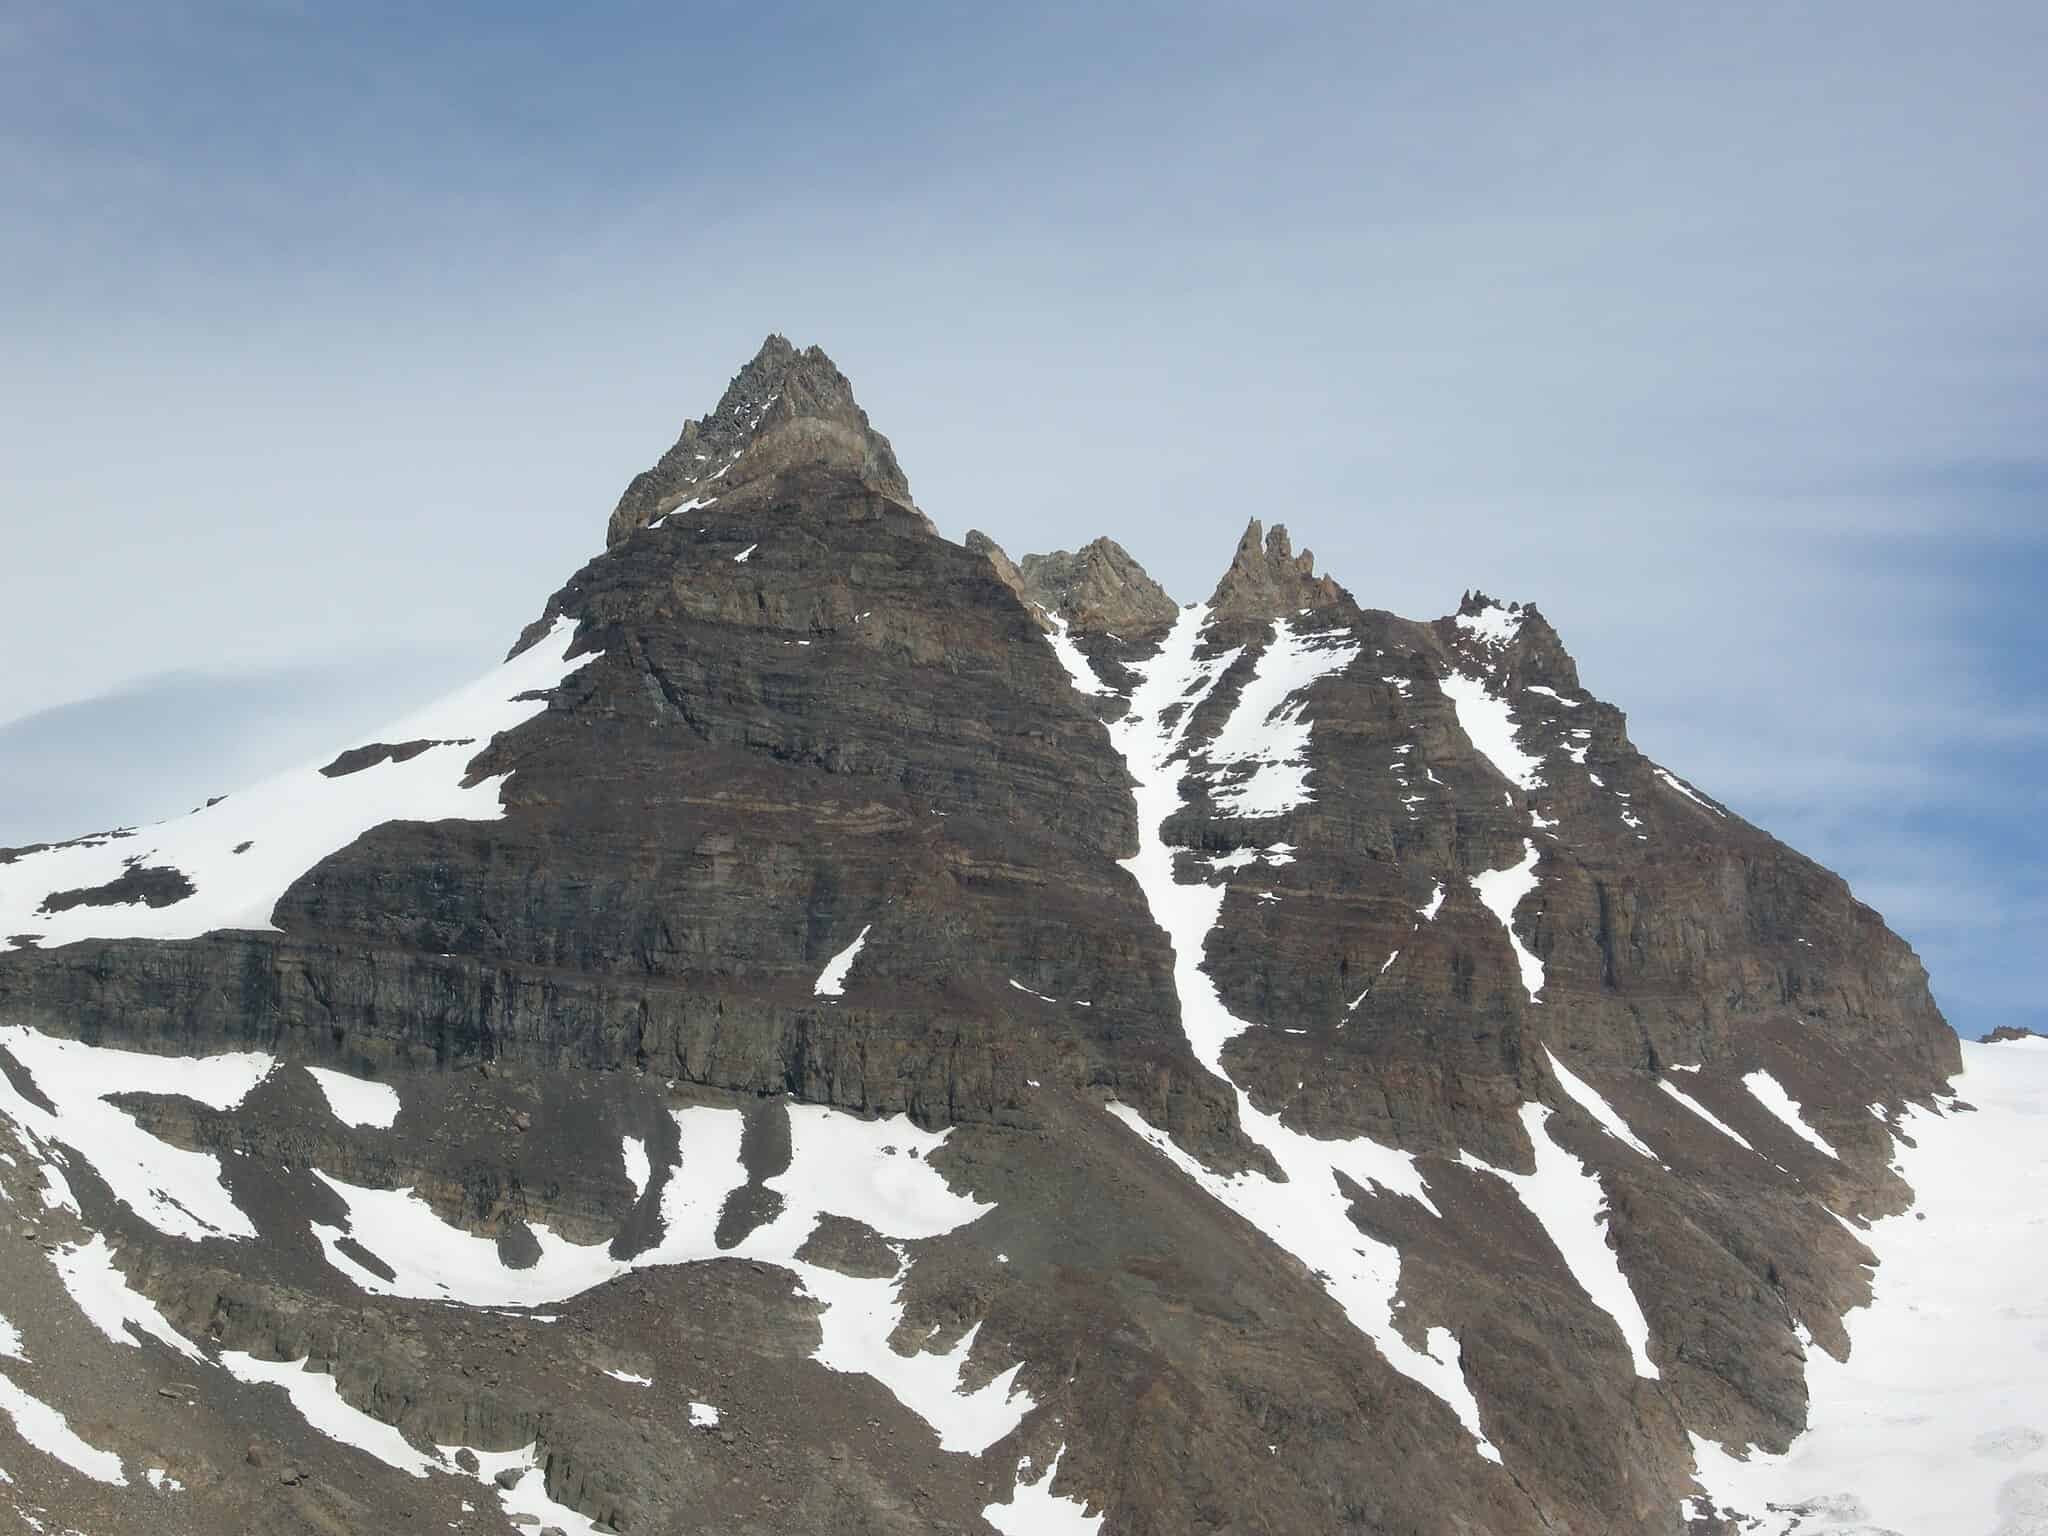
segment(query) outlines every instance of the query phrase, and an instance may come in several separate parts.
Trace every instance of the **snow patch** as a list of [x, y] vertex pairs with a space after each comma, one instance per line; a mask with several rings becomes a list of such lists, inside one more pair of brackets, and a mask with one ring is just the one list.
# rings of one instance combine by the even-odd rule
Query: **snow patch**
[[1641, 1155], [1661, 1164], [1655, 1153], [1636, 1137], [1619, 1114], [1595, 1089], [1564, 1067], [1546, 1046], [1544, 1051], [1554, 1076], [1567, 1095], [1584, 1110], [1608, 1133]]
[[1454, 671], [1440, 680], [1441, 689], [1452, 702], [1460, 726], [1474, 747], [1507, 780], [1525, 791], [1534, 788], [1540, 779], [1541, 760], [1523, 751], [1518, 742], [1518, 731], [1509, 704], [1480, 679]]
[[640, 1138], [625, 1135], [622, 1139], [622, 1160], [626, 1176], [633, 1189], [636, 1201], [644, 1196], [651, 1179], [651, 1163], [645, 1142]]
[[[672, 1113], [681, 1142], [681, 1159], [661, 1193], [662, 1240], [629, 1262], [612, 1258], [609, 1243], [573, 1244], [540, 1223], [531, 1228], [541, 1252], [529, 1268], [513, 1270], [502, 1262], [495, 1242], [446, 1224], [409, 1189], [379, 1190], [352, 1185], [315, 1170], [315, 1176], [342, 1198], [349, 1210], [345, 1229], [312, 1223], [330, 1264], [369, 1293], [484, 1307], [540, 1307], [565, 1300], [637, 1268], [709, 1259], [719, 1253], [714, 1239], [718, 1217], [728, 1195], [748, 1182], [740, 1157], [742, 1115], [736, 1110], [695, 1107]], [[354, 1260], [338, 1243], [348, 1234], [395, 1272], [390, 1280]]]
[[[119, 1201], [167, 1235], [194, 1241], [210, 1236], [253, 1237], [257, 1232], [222, 1184], [218, 1157], [176, 1147], [145, 1132], [130, 1116], [104, 1100], [125, 1093], [185, 1097], [222, 1112], [236, 1107], [273, 1067], [272, 1057], [259, 1053], [226, 1054], [197, 1058], [150, 1055], [46, 1036], [24, 1026], [0, 1026], [0, 1041], [57, 1111], [53, 1116], [25, 1098], [0, 1073], [0, 1111], [43, 1142], [61, 1142], [91, 1165]], [[46, 1177], [60, 1180], [62, 1204], [77, 1212], [67, 1184], [46, 1165]]]
[[[508, 1521], [525, 1529], [555, 1527], [572, 1536], [610, 1536], [610, 1532], [569, 1507], [548, 1497], [546, 1477], [537, 1441], [515, 1451], [497, 1452], [471, 1449], [478, 1463], [475, 1479], [496, 1493]], [[436, 1446], [442, 1460], [432, 1464], [436, 1470], [446, 1471], [455, 1465], [454, 1458], [463, 1446]], [[506, 1478], [510, 1486], [499, 1486], [498, 1479], [505, 1474], [517, 1474]]]
[[1212, 801], [1220, 814], [1251, 818], [1280, 816], [1308, 802], [1310, 723], [1304, 719], [1307, 689], [1322, 678], [1340, 673], [1360, 654], [1360, 646], [1342, 634], [1299, 632], [1288, 619], [1275, 619], [1270, 640], [1258, 656], [1229, 718], [1200, 754], [1208, 765]]
[[602, 1372], [605, 1376], [625, 1384], [641, 1387], [650, 1387], [653, 1383], [652, 1378], [621, 1370], [607, 1368]]
[[140, 1348], [138, 1336], [153, 1338], [193, 1362], [205, 1364], [205, 1356], [169, 1324], [156, 1304], [135, 1290], [113, 1262], [114, 1252], [103, 1235], [95, 1234], [88, 1243], [63, 1247], [50, 1258], [71, 1297], [90, 1323], [113, 1343]]
[[1521, 902], [1538, 884], [1537, 867], [1541, 856], [1533, 840], [1525, 839], [1525, 857], [1519, 864], [1470, 876], [1470, 882], [1480, 900], [1501, 924], [1517, 957], [1522, 982], [1531, 1002], [1536, 1002], [1545, 982], [1544, 964], [1523, 942], [1513, 927], [1514, 913]]
[[871, 930], [872, 923], [863, 927], [852, 943], [832, 957], [814, 983], [814, 995], [837, 997], [843, 995], [846, 979]]
[[1839, 1159], [1839, 1152], [1803, 1119], [1800, 1107], [1785, 1089], [1767, 1071], [1757, 1070], [1744, 1075], [1742, 1082], [1756, 1100], [1789, 1130], [1828, 1157]]
[[1511, 611], [1496, 604], [1490, 604], [1476, 614], [1461, 614], [1456, 619], [1457, 628], [1482, 648], [1491, 651], [1502, 649], [1518, 636], [1524, 618], [1520, 611]]
[[1725, 819], [1726, 813], [1703, 797], [1668, 771], [1652, 764], [1653, 773], [1671, 789], [1718, 817]]
[[1660, 1078], [1658, 1084], [1661, 1090], [1717, 1130], [1747, 1150], [1754, 1152], [1755, 1148], [1738, 1132], [1714, 1115], [1695, 1099], [1680, 1090], [1667, 1078]]
[[1649, 1329], [1645, 1316], [1607, 1240], [1607, 1200], [1598, 1176], [1551, 1139], [1546, 1126], [1552, 1113], [1545, 1105], [1523, 1104], [1520, 1115], [1536, 1156], [1535, 1173], [1521, 1174], [1497, 1168], [1468, 1153], [1459, 1154], [1462, 1164], [1491, 1173], [1510, 1185], [1544, 1229], [1585, 1296], [1613, 1319], [1630, 1351], [1638, 1376], [1657, 1380], [1660, 1372], [1648, 1355]]
[[720, 1410], [716, 1406], [706, 1403], [693, 1400], [688, 1403], [688, 1422], [693, 1427], [707, 1429], [717, 1428], [721, 1420]]
[[265, 1361], [247, 1352], [221, 1351], [219, 1363], [240, 1382], [280, 1386], [307, 1424], [336, 1442], [360, 1450], [394, 1469], [423, 1478], [439, 1464], [411, 1446], [397, 1429], [353, 1407], [342, 1398], [333, 1375], [306, 1370], [307, 1358], [286, 1362]]
[[1097, 1536], [1105, 1519], [1103, 1515], [1089, 1516], [1084, 1501], [1054, 1495], [1051, 1491], [1065, 1448], [1063, 1444], [1042, 1476], [1034, 1483], [1024, 1481], [1030, 1465], [1028, 1457], [1019, 1463], [1016, 1482], [1009, 1500], [984, 1507], [983, 1518], [1004, 1536]]
[[120, 1458], [116, 1453], [96, 1449], [72, 1431], [62, 1414], [18, 1386], [7, 1376], [0, 1373], [0, 1412], [11, 1420], [19, 1437], [27, 1444], [97, 1482], [118, 1487], [128, 1485]]
[[389, 1129], [394, 1125], [400, 1110], [398, 1090], [387, 1084], [366, 1081], [334, 1070], [308, 1066], [306, 1070], [321, 1090], [333, 1115], [345, 1125], [360, 1128]]
[[1039, 605], [1040, 612], [1053, 628], [1046, 637], [1056, 657], [1077, 692], [1090, 695], [1102, 695], [1111, 692], [1101, 681], [1069, 633], [1069, 623], [1065, 618]]

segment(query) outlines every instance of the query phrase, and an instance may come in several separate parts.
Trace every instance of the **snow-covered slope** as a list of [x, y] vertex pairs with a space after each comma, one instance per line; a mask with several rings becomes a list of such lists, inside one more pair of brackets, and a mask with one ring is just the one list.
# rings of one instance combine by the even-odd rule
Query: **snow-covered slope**
[[1781, 1456], [1694, 1439], [1704, 1496], [1753, 1536], [1789, 1536], [1795, 1532], [1898, 1532], [1905, 1536], [2044, 1536], [2048, 1531], [2048, 1254], [2048, 1038], [1963, 1045], [1965, 1068], [1941, 1110], [1910, 1106], [1889, 1127], [1897, 1145], [1897, 1167], [1915, 1192], [1910, 1210], [1874, 1223], [1863, 1236], [1876, 1260], [1873, 1303], [1847, 1318], [1850, 1349], [1845, 1361], [1808, 1346], [1809, 1429]]
[[88, 938], [189, 938], [220, 929], [268, 929], [277, 900], [307, 869], [372, 828], [390, 821], [491, 820], [503, 815], [499, 794], [504, 776], [466, 783], [467, 766], [493, 738], [545, 709], [547, 692], [590, 658], [568, 659], [576, 627], [565, 620], [530, 648], [466, 687], [386, 727], [371, 743], [398, 749], [338, 775], [322, 772], [337, 760], [306, 764], [177, 819], [28, 851], [0, 864], [0, 944], [51, 946]]

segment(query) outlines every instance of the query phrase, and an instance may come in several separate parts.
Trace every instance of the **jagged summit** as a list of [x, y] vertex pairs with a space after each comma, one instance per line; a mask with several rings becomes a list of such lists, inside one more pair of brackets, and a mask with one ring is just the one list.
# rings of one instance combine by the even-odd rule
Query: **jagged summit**
[[1013, 562], [988, 535], [972, 529], [965, 538], [965, 547], [988, 558], [1000, 579], [1015, 592], [1043, 627], [1050, 628], [1044, 616], [1055, 615], [1079, 632], [1135, 636], [1170, 626], [1179, 612], [1179, 604], [1149, 576], [1135, 558], [1113, 540], [1102, 536], [1077, 550], [1025, 555], [1021, 563]]
[[1020, 567], [1026, 600], [1063, 615], [1078, 629], [1140, 632], [1172, 623], [1180, 607], [1117, 542], [1102, 536], [1075, 552], [1059, 551], [1025, 556]]
[[1535, 686], [1570, 695], [1583, 691], [1576, 666], [1558, 633], [1533, 603], [1502, 603], [1479, 590], [1465, 591], [1455, 615], [1439, 622], [1442, 635], [1467, 669], [1483, 675], [1493, 675], [1520, 688]]
[[1295, 555], [1285, 525], [1276, 525], [1266, 534], [1260, 519], [1252, 518], [1239, 542], [1231, 564], [1221, 579], [1210, 601], [1211, 611], [1221, 620], [1264, 620], [1299, 609], [1319, 607], [1338, 600], [1342, 589], [1329, 576], [1315, 576], [1313, 553], [1306, 549]]
[[886, 437], [872, 429], [845, 376], [818, 346], [799, 351], [785, 336], [771, 333], [755, 356], [736, 374], [713, 411], [706, 418], [686, 420], [677, 441], [652, 468], [633, 478], [610, 518], [606, 546], [613, 546], [686, 500], [717, 495], [802, 464], [820, 464], [852, 473], [873, 490], [911, 505], [910, 488]]

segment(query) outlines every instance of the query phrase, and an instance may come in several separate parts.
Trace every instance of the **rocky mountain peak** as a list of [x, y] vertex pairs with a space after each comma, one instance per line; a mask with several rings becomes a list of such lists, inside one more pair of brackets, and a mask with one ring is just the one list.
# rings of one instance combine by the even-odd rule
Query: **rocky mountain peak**
[[1427, 623], [1362, 606], [1254, 520], [1207, 610], [1181, 608], [1111, 539], [1014, 562], [986, 535], [938, 536], [829, 359], [775, 336], [622, 504], [612, 546], [570, 577], [501, 668], [377, 732], [170, 823], [0, 852], [0, 1512], [112, 1536], [184, 1531], [827, 1529], [872, 1536], [1343, 1530], [1356, 1536], [1784, 1535], [1817, 1508], [1908, 1533], [1989, 1529], [1876, 1504], [1868, 1426], [1906, 1425], [1882, 1450], [1955, 1508], [2007, 1502], [2047, 1440], [2006, 1405], [2041, 1325], [1976, 1282], [2003, 1264], [2024, 1288], [2041, 1264], [1985, 1214], [2048, 1182], [2038, 1136], [2048, 1039], [1960, 1046], [1909, 947], [1834, 877], [1639, 752], [1535, 607], [1474, 594]]
[[872, 428], [845, 375], [819, 347], [798, 350], [786, 337], [772, 333], [731, 381], [712, 413], [686, 421], [676, 442], [653, 467], [633, 478], [610, 518], [606, 544], [611, 547], [684, 502], [721, 496], [738, 487], [802, 465], [819, 465], [850, 473], [872, 490], [910, 505], [910, 489], [887, 438]]
[[1136, 635], [1172, 625], [1180, 605], [1144, 571], [1137, 561], [1115, 541], [1103, 536], [1077, 550], [1026, 555], [1018, 569], [1026, 604], [1060, 615], [1079, 631]]
[[1266, 620], [1286, 612], [1322, 606], [1340, 599], [1342, 589], [1330, 577], [1315, 575], [1313, 553], [1305, 549], [1296, 555], [1285, 525], [1275, 525], [1268, 534], [1259, 518], [1250, 519], [1229, 567], [1216, 588], [1210, 604], [1213, 613], [1221, 620]]

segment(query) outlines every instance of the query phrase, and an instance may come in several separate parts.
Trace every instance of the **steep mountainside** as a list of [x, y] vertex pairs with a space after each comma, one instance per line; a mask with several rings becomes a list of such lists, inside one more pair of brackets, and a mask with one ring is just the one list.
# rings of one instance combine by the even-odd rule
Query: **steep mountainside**
[[[1179, 606], [1113, 541], [1013, 561], [987, 537], [941, 538], [831, 360], [775, 337], [617, 506], [604, 551], [554, 595], [496, 672], [373, 739], [162, 825], [0, 854], [0, 1222], [35, 1241], [0, 1244], [0, 1522], [115, 1532], [308, 1531], [1645, 1533], [2048, 1530], [2038, 1313], [1941, 1331], [1940, 1254], [2022, 1262], [1965, 1172], [1978, 1150], [2035, 1179], [2035, 1042], [1958, 1049], [1910, 949], [1838, 880], [1637, 751], [1537, 609], [1475, 595], [1429, 624], [1371, 610], [1254, 521], [1207, 602]], [[1917, 1413], [1894, 1365], [1953, 1338], [1941, 1437], [1905, 1433], [1875, 1470], [1853, 1448]], [[1945, 1456], [1942, 1493], [1910, 1470], [1915, 1449]]]

